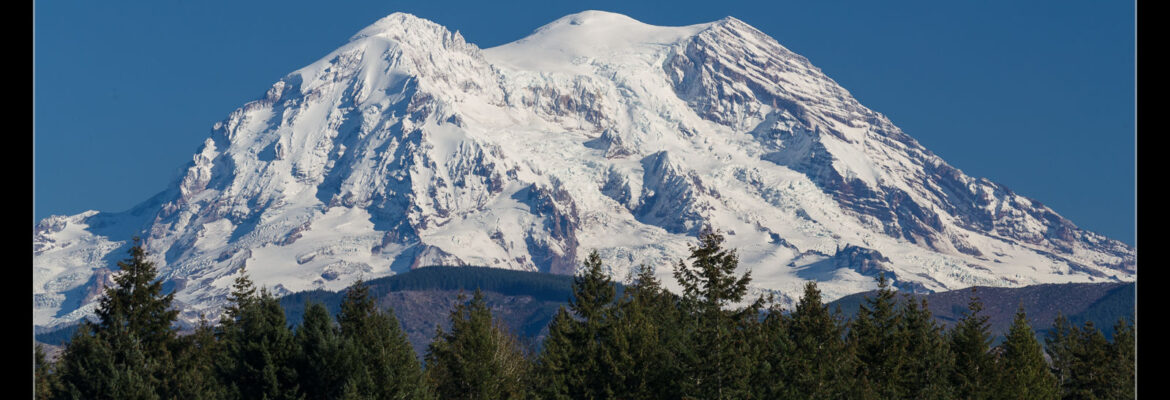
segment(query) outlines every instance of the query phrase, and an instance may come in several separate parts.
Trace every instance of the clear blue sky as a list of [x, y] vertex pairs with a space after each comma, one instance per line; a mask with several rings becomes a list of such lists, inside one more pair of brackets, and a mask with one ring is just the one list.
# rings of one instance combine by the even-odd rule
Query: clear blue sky
[[952, 165], [973, 176], [986, 177], [1053, 208], [1079, 226], [1133, 244], [1135, 235], [1135, 156], [1134, 3], [1122, 1], [1043, 0], [937, 1], [610, 1], [281, 1], [165, 0], [143, 1], [35, 0], [34, 13], [34, 219], [88, 210], [123, 211], [167, 187], [209, 134], [211, 126], [248, 101], [257, 99], [279, 78], [327, 54], [365, 26], [394, 11], [409, 12], [461, 32], [468, 41], [485, 48], [520, 39], [537, 27], [564, 15], [589, 9], [617, 12], [654, 25], [688, 25], [734, 16], [770, 35], [790, 49], [805, 56], [868, 107], [883, 114]]

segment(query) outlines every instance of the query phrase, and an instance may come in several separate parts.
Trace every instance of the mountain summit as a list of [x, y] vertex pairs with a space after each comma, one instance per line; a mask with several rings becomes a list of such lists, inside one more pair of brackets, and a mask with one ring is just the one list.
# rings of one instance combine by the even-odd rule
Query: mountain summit
[[596, 248], [617, 279], [638, 263], [655, 266], [665, 281], [705, 223], [721, 231], [740, 256], [742, 270], [752, 270], [754, 291], [775, 293], [782, 302], [794, 301], [805, 280], [817, 280], [828, 300], [874, 288], [873, 276], [883, 270], [900, 289], [929, 292], [973, 286], [1016, 286], [1056, 282], [1131, 281], [1136, 277], [1136, 248], [1081, 229], [1038, 202], [986, 179], [969, 177], [940, 159], [881, 115], [865, 107], [812, 64], [763, 33], [734, 18], [683, 27], [651, 26], [618, 14], [590, 10], [558, 19], [518, 41], [483, 50], [442, 26], [408, 14], [394, 13], [361, 30], [339, 49], [277, 81], [266, 93], [218, 122], [181, 177], [163, 192], [122, 213], [91, 212], [46, 218], [34, 226], [34, 322], [41, 329], [72, 322], [89, 315], [133, 236], [140, 236], [188, 320], [219, 314], [235, 273], [245, 265], [254, 281], [280, 294], [315, 289], [340, 290], [359, 278], [371, 279], [430, 265], [467, 265], [572, 274], [588, 252]]

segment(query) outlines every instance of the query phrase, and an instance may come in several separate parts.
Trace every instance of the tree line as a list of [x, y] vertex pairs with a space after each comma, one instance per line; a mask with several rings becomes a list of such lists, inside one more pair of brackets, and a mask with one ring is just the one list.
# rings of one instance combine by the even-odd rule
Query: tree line
[[1131, 321], [1118, 320], [1111, 343], [1090, 321], [1076, 327], [1061, 316], [1040, 344], [1021, 306], [1003, 343], [995, 347], [979, 298], [973, 290], [966, 314], [948, 330], [934, 321], [925, 301], [897, 295], [883, 275], [878, 278], [879, 292], [866, 300], [852, 320], [825, 305], [815, 282], [808, 282], [794, 310], [783, 310], [768, 297], [746, 298], [750, 272], [738, 276], [736, 251], [724, 248], [722, 234], [705, 229], [688, 257], [672, 267], [680, 292], [667, 291], [649, 266], [635, 268], [620, 295], [596, 252], [590, 253], [572, 284], [572, 296], [549, 323], [548, 334], [538, 349], [526, 346], [494, 318], [480, 291], [461, 299], [450, 313], [450, 327], [438, 330], [420, 362], [391, 310], [381, 307], [361, 280], [347, 290], [335, 319], [321, 303], [307, 304], [301, 325], [288, 324], [278, 299], [264, 288], [258, 290], [243, 269], [234, 282], [224, 316], [214, 324], [204, 318], [192, 334], [178, 335], [172, 294], [163, 294], [155, 269], [137, 239], [112, 286], [106, 289], [93, 322], [83, 322], [57, 360], [48, 362], [39, 344], [33, 351], [36, 399], [815, 399], [1118, 399], [1135, 397], [1135, 330]]

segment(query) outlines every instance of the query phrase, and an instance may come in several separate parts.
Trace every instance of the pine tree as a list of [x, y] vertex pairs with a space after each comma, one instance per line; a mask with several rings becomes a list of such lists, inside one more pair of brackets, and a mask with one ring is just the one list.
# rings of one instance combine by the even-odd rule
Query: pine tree
[[689, 333], [689, 351], [681, 360], [686, 378], [680, 384], [684, 392], [684, 396], [715, 399], [742, 398], [748, 395], [752, 360], [746, 354], [750, 325], [758, 322], [758, 316], [764, 302], [762, 296], [746, 307], [738, 309], [727, 309], [732, 305], [741, 301], [746, 294], [751, 277], [749, 271], [742, 276], [737, 276], [738, 258], [734, 250], [722, 249], [723, 236], [706, 226], [699, 236], [699, 246], [691, 246], [690, 265], [680, 260], [674, 271], [674, 276], [682, 288], [682, 304], [686, 320], [684, 328]]
[[900, 331], [906, 345], [905, 354], [904, 375], [901, 380], [906, 399], [948, 399], [953, 397], [949, 381], [950, 371], [953, 366], [953, 356], [942, 333], [942, 329], [934, 320], [925, 298], [917, 302], [908, 294], [904, 299]]
[[878, 292], [874, 298], [867, 297], [865, 303], [861, 305], [849, 332], [849, 338], [855, 348], [859, 364], [859, 375], [867, 379], [878, 396], [884, 398], [905, 398], [904, 385], [901, 381], [904, 377], [903, 364], [906, 360], [906, 337], [900, 334], [901, 316], [896, 309], [895, 292], [891, 289], [883, 271], [878, 278]]
[[783, 398], [798, 399], [824, 399], [857, 398], [856, 391], [863, 389], [854, 377], [857, 360], [844, 340], [842, 323], [828, 309], [822, 302], [821, 293], [814, 282], [807, 282], [801, 299], [789, 317], [788, 334], [793, 349], [789, 361], [784, 380], [789, 385]]
[[671, 341], [671, 334], [665, 331], [671, 324], [670, 319], [675, 309], [673, 303], [656, 278], [652, 269], [643, 265], [633, 270], [633, 275], [613, 313], [611, 338], [605, 353], [617, 376], [613, 385], [614, 392], [627, 399], [642, 399], [675, 398], [679, 396], [671, 381], [676, 375], [676, 364], [671, 350], [675, 345]]
[[1074, 362], [1074, 350], [1075, 342], [1074, 329], [1066, 317], [1059, 312], [1051, 328], [1046, 335], [1044, 349], [1049, 354], [1051, 361], [1050, 368], [1056, 378], [1061, 394], [1061, 398], [1066, 398], [1071, 384], [1072, 366]]
[[224, 390], [229, 398], [250, 399], [299, 399], [296, 371], [293, 365], [297, 351], [294, 345], [292, 333], [287, 324], [279, 300], [265, 289], [261, 289], [258, 295], [245, 271], [241, 269], [233, 287], [228, 306], [218, 332], [221, 342], [223, 354], [216, 366], [217, 374], [225, 386]]
[[121, 335], [109, 335], [100, 331], [96, 324], [86, 321], [74, 334], [65, 350], [59, 365], [60, 370], [61, 390], [54, 392], [54, 398], [69, 399], [158, 399], [156, 378], [150, 375], [152, 364], [147, 359], [132, 332]]
[[426, 377], [436, 396], [443, 399], [474, 399], [483, 400], [506, 399], [521, 399], [527, 397], [527, 378], [529, 371], [528, 361], [517, 340], [493, 319], [481, 292], [477, 290], [469, 303], [463, 304], [463, 297], [451, 314], [451, 327], [447, 333], [440, 330], [429, 347], [426, 357]]
[[1069, 380], [1066, 386], [1065, 398], [1082, 399], [1108, 399], [1116, 382], [1117, 371], [1113, 370], [1116, 363], [1110, 362], [1111, 357], [1109, 344], [1102, 333], [1094, 325], [1091, 321], [1086, 321], [1081, 328], [1073, 330], [1071, 351], [1071, 358]]
[[38, 342], [34, 347], [34, 398], [37, 400], [45, 400], [53, 398], [53, 394], [57, 390], [55, 381], [56, 377], [53, 370], [53, 363], [48, 361], [42, 345]]
[[536, 371], [538, 384], [533, 388], [538, 398], [556, 400], [572, 399], [573, 388], [580, 387], [584, 379], [579, 369], [574, 365], [577, 349], [574, 345], [576, 322], [564, 306], [560, 306], [548, 326], [548, 334], [544, 340], [543, 347], [536, 361]]
[[202, 314], [199, 324], [192, 334], [179, 338], [180, 350], [176, 359], [175, 375], [171, 381], [164, 389], [162, 397], [170, 399], [219, 399], [226, 398], [227, 394], [216, 373], [215, 366], [216, 361], [223, 355], [222, 348], [216, 338], [214, 329]]
[[342, 337], [352, 342], [361, 352], [354, 391], [361, 396], [380, 399], [412, 399], [424, 397], [425, 393], [421, 369], [415, 353], [391, 309], [381, 310], [376, 306], [364, 281], [358, 280], [347, 290], [338, 316], [339, 332]]
[[325, 306], [319, 303], [306, 304], [302, 325], [295, 332], [294, 339], [298, 351], [295, 363], [300, 389], [307, 399], [330, 399], [342, 397], [349, 377], [355, 373], [355, 362], [360, 355], [339, 334]]
[[1113, 393], [1114, 398], [1125, 399], [1135, 398], [1136, 392], [1136, 343], [1135, 330], [1133, 324], [1125, 318], [1120, 318], [1114, 326], [1113, 341], [1111, 348], [1115, 365], [1113, 369], [1116, 373], [1116, 381]]
[[753, 398], [764, 399], [772, 399], [787, 398], [789, 390], [789, 383], [785, 380], [796, 372], [792, 370], [792, 353], [796, 350], [788, 332], [791, 322], [778, 305], [772, 304], [762, 322], [758, 324], [754, 337], [754, 350], [752, 354], [758, 355], [752, 375]]
[[1044, 400], [1059, 398], [1059, 389], [1056, 379], [1051, 373], [1044, 359], [1042, 350], [1028, 321], [1021, 303], [1002, 347], [1002, 354], [995, 367], [997, 377], [992, 397], [996, 399]]
[[611, 397], [616, 395], [615, 387], [621, 380], [621, 373], [616, 365], [621, 355], [614, 353], [615, 327], [612, 322], [615, 306], [616, 287], [614, 283], [605, 270], [598, 253], [594, 250], [586, 259], [581, 272], [573, 278], [572, 293], [565, 315], [558, 315], [550, 329], [550, 336], [554, 340], [546, 340], [543, 353], [538, 362], [540, 377], [550, 385], [541, 390], [551, 398], [566, 398], [582, 399]]
[[964, 399], [988, 399], [992, 369], [992, 357], [989, 351], [991, 340], [989, 329], [988, 317], [980, 314], [983, 307], [981, 302], [976, 293], [976, 289], [972, 288], [972, 294], [968, 306], [968, 310], [949, 333], [949, 344], [955, 357], [955, 361], [951, 376], [951, 381], [957, 397]]
[[177, 317], [177, 310], [172, 309], [173, 294], [162, 295], [162, 286], [153, 263], [147, 260], [147, 253], [136, 236], [129, 251], [130, 258], [118, 262], [120, 270], [113, 280], [115, 284], [105, 290], [96, 311], [97, 321], [83, 323], [64, 353], [61, 372], [62, 394], [66, 398], [111, 398], [144, 399], [158, 398], [171, 383], [174, 368], [172, 354], [178, 344], [173, 325]]

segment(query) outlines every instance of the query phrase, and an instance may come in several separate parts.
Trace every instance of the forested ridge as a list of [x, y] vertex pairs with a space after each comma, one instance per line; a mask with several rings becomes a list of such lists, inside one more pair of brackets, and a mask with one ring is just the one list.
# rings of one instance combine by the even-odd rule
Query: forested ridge
[[[883, 275], [878, 277], [879, 290], [865, 297], [851, 318], [823, 303], [815, 282], [808, 282], [794, 309], [784, 310], [767, 297], [746, 298], [751, 274], [738, 275], [736, 250], [724, 248], [722, 234], [704, 229], [687, 258], [670, 267], [681, 290], [676, 294], [664, 289], [650, 265], [637, 268], [624, 286], [613, 281], [596, 252], [589, 255], [579, 273], [568, 282], [554, 278], [519, 289], [504, 280], [488, 285], [494, 290], [534, 291], [554, 296], [568, 285], [569, 302], [555, 313], [541, 346], [526, 343], [497, 320], [479, 290], [459, 300], [422, 355], [411, 348], [393, 309], [377, 306], [378, 292], [394, 288], [359, 281], [341, 294], [307, 293], [295, 299], [304, 303], [297, 322], [291, 322], [281, 301], [264, 288], [256, 288], [243, 268], [237, 276], [222, 320], [203, 320], [193, 333], [179, 335], [171, 295], [163, 294], [154, 267], [136, 241], [111, 287], [106, 288], [94, 321], [82, 323], [58, 358], [49, 361], [38, 344], [34, 349], [34, 387], [36, 399], [768, 399], [1114, 399], [1135, 398], [1136, 334], [1132, 320], [1121, 319], [1109, 329], [1111, 341], [1090, 321], [1079, 325], [1059, 314], [1039, 341], [1021, 304], [1002, 344], [994, 345], [978, 290], [970, 292], [966, 308], [955, 323], [945, 328], [935, 320], [925, 299], [897, 294]], [[422, 276], [392, 283], [404, 287], [441, 276]], [[325, 307], [326, 296], [342, 296], [335, 311]], [[466, 287], [464, 282], [449, 282], [450, 287]]]

